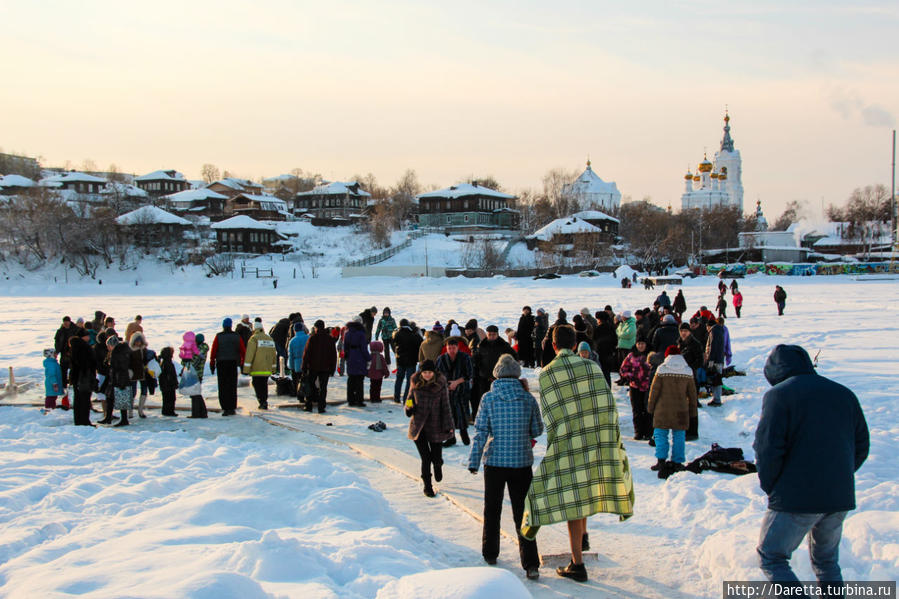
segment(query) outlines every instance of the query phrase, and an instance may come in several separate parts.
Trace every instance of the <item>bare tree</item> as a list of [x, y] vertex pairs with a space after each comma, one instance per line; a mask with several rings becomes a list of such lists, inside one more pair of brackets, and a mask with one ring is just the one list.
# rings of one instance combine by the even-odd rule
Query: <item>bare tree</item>
[[870, 253], [875, 245], [880, 241], [885, 233], [889, 233], [891, 220], [890, 209], [891, 198], [887, 187], [879, 184], [855, 189], [850, 196], [844, 209], [840, 210], [831, 206], [827, 215], [831, 217], [839, 217], [838, 221], [847, 223], [846, 237], [859, 242], [863, 245], [866, 258]]
[[805, 213], [805, 201], [791, 200], [787, 205], [784, 211], [776, 220], [772, 229], [774, 231], [786, 231], [790, 225], [799, 221]]
[[97, 168], [96, 164], [93, 160], [88, 158], [83, 160], [81, 168], [82, 172], [89, 173], [97, 172]]
[[106, 177], [109, 182], [115, 183], [126, 184], [126, 178], [119, 170], [118, 166], [114, 163], [109, 165], [107, 172], [107, 177]]
[[220, 170], [214, 165], [209, 163], [205, 163], [201, 168], [201, 175], [204, 181], [207, 185], [219, 179], [220, 177]]

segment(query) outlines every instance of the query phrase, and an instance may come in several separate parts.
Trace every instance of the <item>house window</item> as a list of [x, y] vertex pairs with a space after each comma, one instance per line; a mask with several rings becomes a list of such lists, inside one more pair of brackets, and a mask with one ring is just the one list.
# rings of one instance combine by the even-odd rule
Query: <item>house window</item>
[[464, 222], [468, 223], [469, 221], [469, 215], [467, 214], [465, 215], [464, 216]]
[[447, 225], [451, 223], [451, 218], [448, 214], [445, 221]]

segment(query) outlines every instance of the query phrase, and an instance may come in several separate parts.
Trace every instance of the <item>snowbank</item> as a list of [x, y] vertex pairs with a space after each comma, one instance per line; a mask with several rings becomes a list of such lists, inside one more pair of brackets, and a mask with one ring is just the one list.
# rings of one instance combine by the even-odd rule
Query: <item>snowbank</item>
[[505, 599], [530, 599], [531, 595], [521, 581], [509, 572], [501, 569], [482, 567], [478, 568], [458, 568], [414, 574], [389, 583], [378, 592], [376, 599], [418, 599], [425, 597], [436, 599], [471, 599], [483, 597], [495, 597]]

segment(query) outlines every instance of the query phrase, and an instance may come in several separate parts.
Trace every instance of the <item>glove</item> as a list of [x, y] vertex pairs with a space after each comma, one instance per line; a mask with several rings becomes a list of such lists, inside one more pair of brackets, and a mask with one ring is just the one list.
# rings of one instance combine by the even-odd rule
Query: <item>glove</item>
[[473, 475], [476, 475], [478, 471], [476, 468], [468, 468], [469, 472]]
[[415, 411], [414, 407], [409, 407], [405, 408], [405, 414], [407, 417], [411, 417], [415, 412]]

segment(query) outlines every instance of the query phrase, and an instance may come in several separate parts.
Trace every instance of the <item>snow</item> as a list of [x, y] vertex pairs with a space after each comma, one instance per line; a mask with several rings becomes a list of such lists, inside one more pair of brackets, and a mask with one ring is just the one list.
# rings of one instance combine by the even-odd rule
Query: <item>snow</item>
[[0, 175], [0, 188], [9, 187], [33, 187], [36, 183], [32, 180], [23, 176], [15, 174], [8, 174], [6, 175]]
[[259, 203], [262, 210], [282, 212], [286, 213], [287, 209], [287, 203], [283, 200], [271, 195], [260, 195], [247, 193], [243, 193], [236, 197], [240, 197], [245, 198], [250, 201]]
[[171, 202], [188, 202], [211, 199], [226, 200], [228, 196], [226, 196], [205, 188], [193, 189], [186, 190], [165, 196], [164, 197]]
[[86, 183], [107, 183], [106, 179], [83, 173], [77, 172], [68, 172], [45, 178], [40, 181], [40, 185], [50, 187], [62, 185], [64, 183], [73, 183], [77, 182]]
[[616, 222], [620, 222], [619, 219], [615, 218], [597, 210], [589, 210], [575, 213], [571, 216], [580, 218], [584, 220], [606, 220]]
[[[623, 524], [602, 515], [587, 520], [592, 543], [600, 557], [586, 563], [592, 581], [584, 586], [560, 579], [546, 566], [538, 583], [525, 582], [513, 540], [503, 537], [499, 567], [482, 568], [478, 515], [482, 509], [483, 480], [466, 472], [467, 447], [445, 449], [446, 475], [436, 500], [426, 500], [415, 482], [417, 455], [405, 432], [406, 417], [390, 402], [361, 410], [333, 404], [325, 418], [291, 410], [271, 410], [265, 415], [280, 427], [247, 416], [255, 404], [249, 387], [240, 388], [241, 413], [237, 418], [163, 419], [156, 408], [128, 429], [71, 427], [71, 413], [42, 414], [35, 408], [0, 407], [0, 595], [9, 596], [89, 595], [94, 596], [244, 597], [307, 596], [312, 597], [515, 596], [519, 583], [535, 597], [720, 597], [722, 580], [761, 580], [754, 549], [766, 503], [755, 476], [679, 473], [662, 482], [648, 468], [656, 460], [646, 443], [632, 441], [632, 422], [625, 388], [614, 388], [636, 492], [635, 516]], [[300, 309], [308, 322], [322, 317], [328, 325], [345, 322], [367, 305], [390, 306], [395, 316], [423, 323], [475, 317], [483, 325], [514, 326], [524, 303], [551, 313], [612, 305], [616, 312], [650, 305], [660, 290], [624, 289], [612, 275], [556, 279], [398, 279], [372, 276], [362, 284], [324, 272], [319, 279], [284, 276], [295, 263], [270, 261], [282, 278], [277, 290], [266, 279], [216, 278], [145, 264], [139, 271], [108, 272], [101, 288], [92, 280], [49, 283], [32, 272], [26, 280], [7, 270], [6, 301], [0, 304], [0, 371], [14, 365], [19, 383], [42, 382], [41, 349], [50, 344], [62, 314], [90, 317], [97, 308], [116, 315], [119, 330], [138, 312], [153, 349], [178, 342], [185, 329], [213, 335], [224, 316], [261, 315], [267, 325]], [[871, 432], [871, 456], [855, 477], [858, 508], [846, 519], [840, 553], [845, 579], [895, 580], [899, 575], [899, 469], [895, 461], [899, 416], [899, 313], [891, 309], [896, 281], [752, 275], [738, 281], [744, 297], [743, 319], [728, 319], [736, 364], [748, 376], [725, 379], [739, 393], [725, 397], [723, 408], [700, 410], [699, 441], [687, 443], [687, 460], [700, 456], [714, 442], [743, 449], [748, 458], [764, 391], [763, 364], [775, 343], [798, 343], [819, 356], [819, 373], [851, 388], [860, 398]], [[689, 313], [715, 300], [717, 278], [699, 277], [683, 283]], [[537, 540], [542, 554], [565, 554], [568, 545], [563, 525], [542, 529]], [[785, 317], [777, 318], [771, 295], [777, 283], [789, 292]], [[792, 559], [800, 579], [813, 578], [804, 544]], [[329, 386], [330, 401], [344, 397], [345, 379], [335, 378]], [[215, 376], [203, 381], [208, 406], [215, 407]], [[365, 428], [378, 419], [389, 424], [380, 435]], [[39, 400], [37, 388], [20, 393], [19, 401]], [[543, 436], [534, 450], [539, 461], [546, 447]], [[537, 389], [536, 371], [525, 369], [533, 389]], [[442, 236], [428, 236], [429, 255]], [[384, 385], [385, 396], [392, 394], [392, 376]], [[347, 243], [340, 230], [327, 231]], [[460, 243], [444, 237], [447, 248]], [[503, 531], [514, 532], [507, 517]]]
[[467, 183], [460, 183], [447, 188], [420, 194], [416, 196], [417, 199], [426, 198], [449, 198], [454, 199], [469, 196], [477, 195], [507, 199], [514, 199], [516, 196], [500, 192], [484, 186]]
[[296, 193], [297, 196], [330, 195], [352, 195], [364, 197], [371, 197], [371, 194], [360, 187], [354, 192], [350, 187], [359, 184], [356, 182], [341, 182], [338, 181], [320, 185], [309, 191]]
[[155, 206], [142, 206], [142, 207], [120, 216], [116, 220], [117, 223], [122, 225], [145, 224], [173, 224], [187, 226], [192, 226], [191, 222], [184, 219]]
[[260, 222], [245, 215], [238, 215], [212, 225], [211, 228], [215, 230], [219, 229], [223, 230], [242, 229], [272, 230], [274, 227]]
[[171, 181], [186, 181], [186, 179], [182, 173], [172, 170], [158, 170], [135, 178], [135, 181], [156, 181], [160, 180]]
[[149, 198], [148, 192], [134, 185], [130, 184], [114, 182], [108, 182], [105, 187], [101, 192], [104, 194], [120, 194], [128, 197]]
[[587, 222], [576, 217], [571, 217], [567, 218], [563, 218], [552, 221], [532, 234], [527, 238], [545, 241], [551, 241], [555, 235], [578, 234], [598, 234], [602, 232], [599, 228]]

